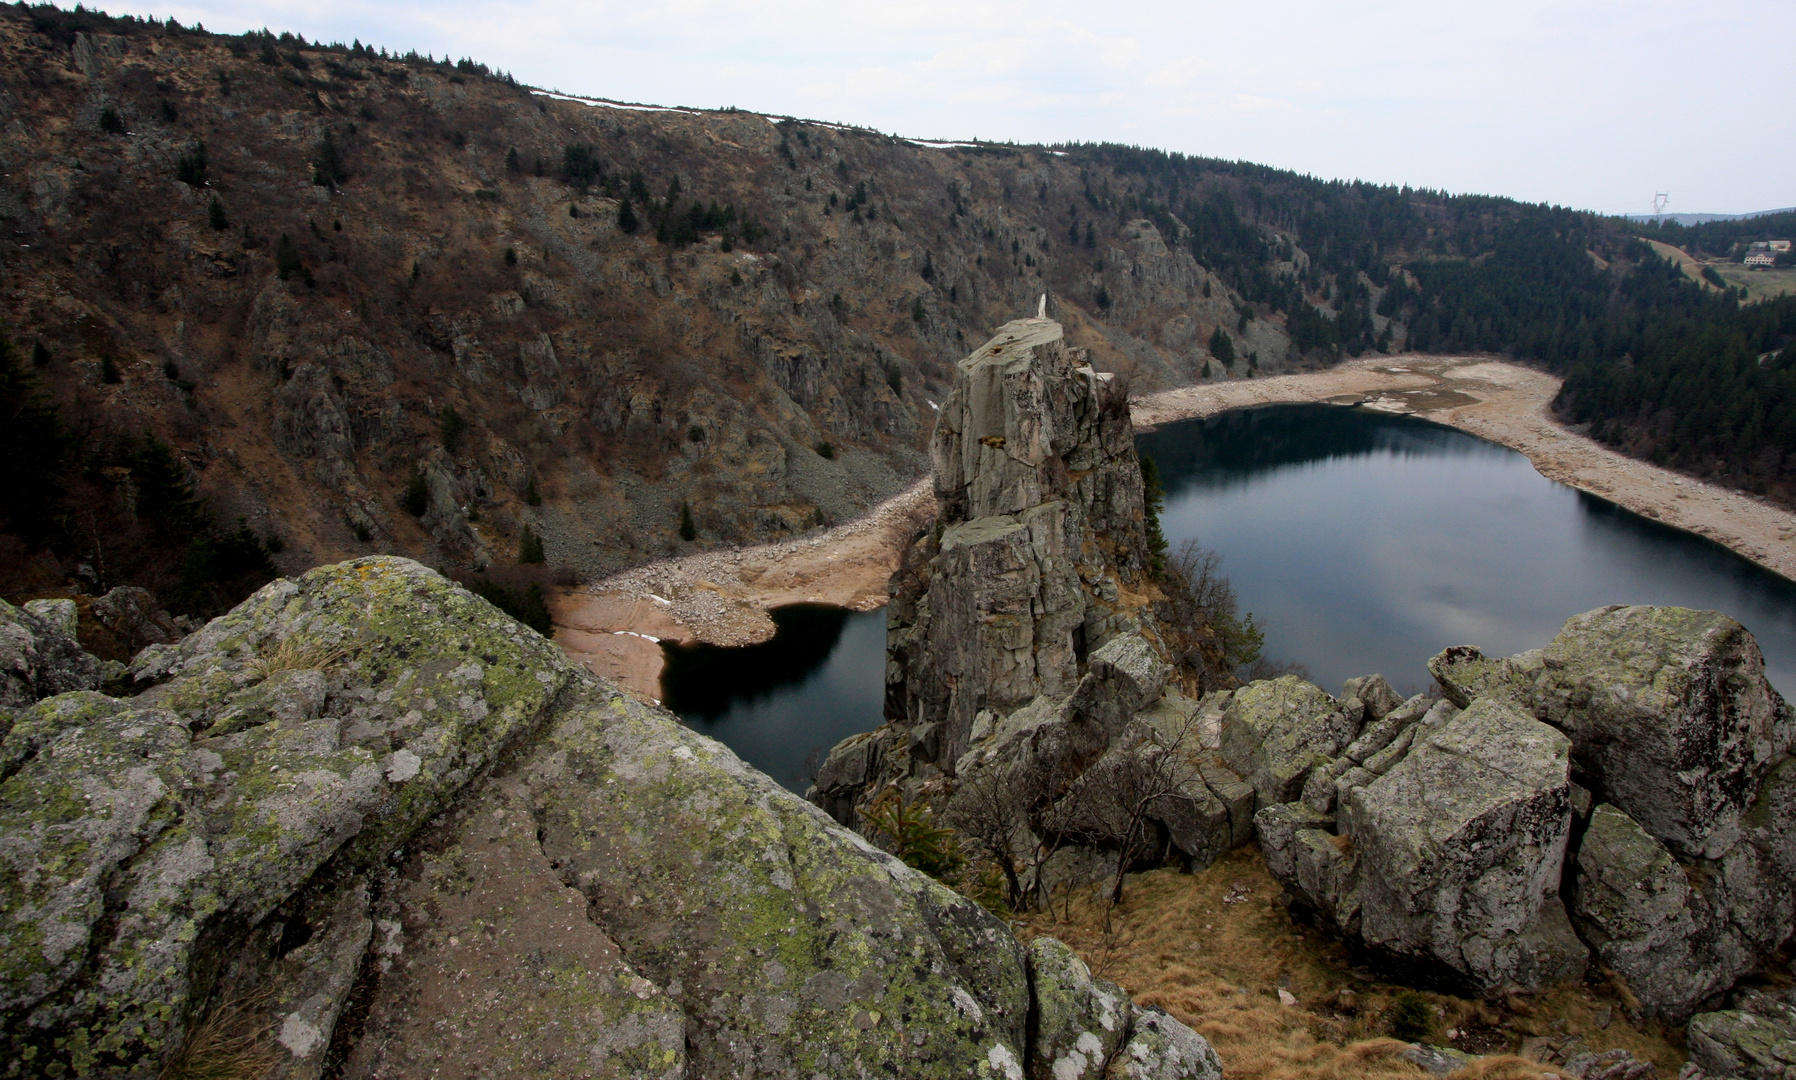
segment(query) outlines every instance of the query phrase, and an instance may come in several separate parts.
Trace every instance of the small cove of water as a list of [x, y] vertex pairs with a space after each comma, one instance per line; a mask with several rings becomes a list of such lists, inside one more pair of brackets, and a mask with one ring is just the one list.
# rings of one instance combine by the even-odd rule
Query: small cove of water
[[807, 787], [807, 770], [841, 739], [879, 726], [884, 692], [885, 610], [859, 613], [825, 605], [801, 604], [774, 609], [769, 613], [777, 628], [774, 638], [757, 645], [737, 648], [663, 645], [667, 661], [662, 678], [664, 704], [694, 729], [724, 743], [746, 761], [797, 792]]
[[[1407, 692], [1427, 687], [1426, 659], [1450, 645], [1471, 644], [1498, 656], [1546, 645], [1568, 616], [1611, 603], [1669, 604], [1726, 611], [1756, 634], [1773, 682], [1787, 695], [1796, 688], [1796, 585], [1705, 539], [1664, 525], [1540, 476], [1521, 454], [1428, 421], [1327, 405], [1268, 406], [1168, 425], [1137, 440], [1155, 458], [1168, 494], [1161, 522], [1173, 546], [1190, 537], [1218, 551], [1242, 606], [1265, 632], [1268, 657], [1302, 662], [1321, 687], [1335, 693], [1346, 678], [1379, 671]], [[761, 645], [737, 649], [668, 646], [662, 693], [669, 708], [780, 782], [802, 791], [810, 755], [882, 722], [885, 614], [801, 604], [773, 611], [777, 636]]]

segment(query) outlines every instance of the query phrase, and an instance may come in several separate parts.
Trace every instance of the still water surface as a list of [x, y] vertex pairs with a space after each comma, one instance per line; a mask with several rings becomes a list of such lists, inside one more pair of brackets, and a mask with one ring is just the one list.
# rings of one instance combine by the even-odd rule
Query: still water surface
[[[1611, 603], [1673, 604], [1726, 611], [1756, 634], [1774, 682], [1787, 696], [1796, 688], [1796, 585], [1714, 544], [1546, 479], [1516, 452], [1423, 420], [1329, 406], [1297, 405], [1258, 408], [1164, 426], [1137, 439], [1141, 450], [1155, 458], [1168, 494], [1162, 527], [1174, 547], [1189, 537], [1217, 550], [1241, 603], [1265, 633], [1268, 657], [1299, 662], [1331, 693], [1350, 676], [1380, 672], [1406, 692], [1427, 686], [1426, 659], [1450, 644], [1473, 644], [1496, 656], [1544, 646], [1568, 616]], [[696, 729], [718, 739], [777, 780], [801, 791], [809, 755], [881, 722], [884, 616], [804, 604], [772, 613], [780, 632], [767, 644], [740, 649], [670, 647], [663, 685], [666, 704]]]
[[770, 614], [777, 628], [774, 638], [762, 644], [738, 648], [663, 645], [667, 661], [662, 677], [663, 703], [696, 730], [724, 743], [745, 761], [796, 791], [805, 790], [813, 751], [821, 758], [839, 740], [880, 725], [884, 684], [885, 610], [857, 613], [824, 605], [803, 604], [774, 609]]
[[1742, 622], [1759, 639], [1773, 683], [1787, 695], [1796, 688], [1796, 585], [1705, 539], [1660, 523], [1540, 476], [1522, 454], [1421, 419], [1321, 405], [1259, 407], [1166, 426], [1138, 438], [1139, 449], [1155, 458], [1168, 493], [1162, 526], [1173, 547], [1189, 537], [1217, 550], [1241, 603], [1265, 632], [1268, 657], [1299, 661], [1331, 692], [1347, 677], [1380, 671], [1402, 689], [1427, 686], [1426, 659], [1449, 645], [1470, 644], [1499, 656], [1545, 645], [1568, 616], [1612, 603], [1667, 604], [1724, 611]]

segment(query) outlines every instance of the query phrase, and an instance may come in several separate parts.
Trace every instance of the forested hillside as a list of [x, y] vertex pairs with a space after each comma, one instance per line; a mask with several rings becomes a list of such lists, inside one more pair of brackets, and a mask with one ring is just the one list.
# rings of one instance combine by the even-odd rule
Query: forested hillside
[[1689, 226], [1673, 221], [1658, 223], [1647, 221], [1629, 222], [1630, 226], [1638, 235], [1678, 247], [1700, 257], [1737, 257], [1744, 247], [1754, 241], [1796, 238], [1796, 211], [1787, 211], [1734, 220], [1707, 222]]
[[[1072, 340], [1140, 389], [1316, 368], [1365, 351], [1488, 349], [1605, 379], [1650, 311], [1697, 302], [1671, 286], [1649, 289], [1657, 264], [1617, 219], [1505, 200], [1315, 179], [1271, 168], [1119, 146], [926, 145], [878, 132], [731, 110], [624, 108], [536, 92], [477, 63], [268, 35], [220, 36], [178, 24], [22, 5], [0, 9], [0, 318], [4, 319], [3, 595], [141, 583], [193, 614], [216, 610], [268, 575], [367, 552], [399, 552], [463, 574], [572, 579], [695, 546], [773, 540], [853, 515], [922, 474], [934, 410], [968, 341], [1048, 300]], [[1664, 426], [1654, 381], [1569, 400], [1622, 446], [1653, 453], [1642, 433]], [[1740, 466], [1743, 435], [1703, 444], [1741, 478], [1781, 477], [1790, 449], [1769, 405], [1750, 469]], [[1734, 317], [1719, 298], [1694, 317], [1717, 329]], [[1667, 446], [1665, 459], [1711, 467]]]

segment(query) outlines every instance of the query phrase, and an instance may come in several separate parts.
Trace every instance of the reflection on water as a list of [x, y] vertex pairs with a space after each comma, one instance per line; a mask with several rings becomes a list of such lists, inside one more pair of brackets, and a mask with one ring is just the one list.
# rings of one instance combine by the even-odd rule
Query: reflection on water
[[884, 688], [884, 610], [858, 614], [826, 605], [803, 604], [771, 610], [777, 633], [767, 643], [739, 648], [663, 645], [667, 663], [662, 676], [663, 703], [697, 730], [724, 743], [746, 761], [795, 790], [803, 791], [813, 752], [819, 757], [842, 738], [879, 726]]
[[1155, 458], [1168, 493], [1163, 528], [1173, 546], [1190, 537], [1219, 551], [1240, 600], [1266, 634], [1267, 655], [1301, 662], [1331, 691], [1349, 676], [1381, 671], [1401, 688], [1427, 685], [1426, 659], [1450, 644], [1473, 644], [1498, 655], [1544, 646], [1569, 615], [1612, 603], [1656, 603], [1722, 610], [1755, 633], [1779, 690], [1796, 689], [1796, 585], [1701, 537], [1669, 527], [1540, 476], [1524, 456], [1450, 428], [1413, 418], [1321, 405], [1263, 407], [1173, 424], [1139, 437], [1138, 446]]

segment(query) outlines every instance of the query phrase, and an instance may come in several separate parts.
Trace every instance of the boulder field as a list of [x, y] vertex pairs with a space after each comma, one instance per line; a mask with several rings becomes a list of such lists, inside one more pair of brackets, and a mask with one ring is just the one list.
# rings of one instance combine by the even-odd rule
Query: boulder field
[[19, 1076], [196, 1076], [222, 1055], [246, 1055], [256, 1074], [279, 1077], [456, 1075], [605, 1077], [1112, 1076], [1217, 1079], [1222, 1070], [1207, 1042], [1161, 1012], [1137, 1007], [1051, 939], [1023, 946], [997, 917], [865, 842], [706, 738], [583, 671], [550, 643], [429, 569], [405, 559], [372, 556], [277, 581], [181, 641], [147, 647], [131, 664], [138, 692], [125, 698], [98, 693], [99, 667], [51, 619], [0, 606], [5, 698], [0, 725], [0, 1074]]

